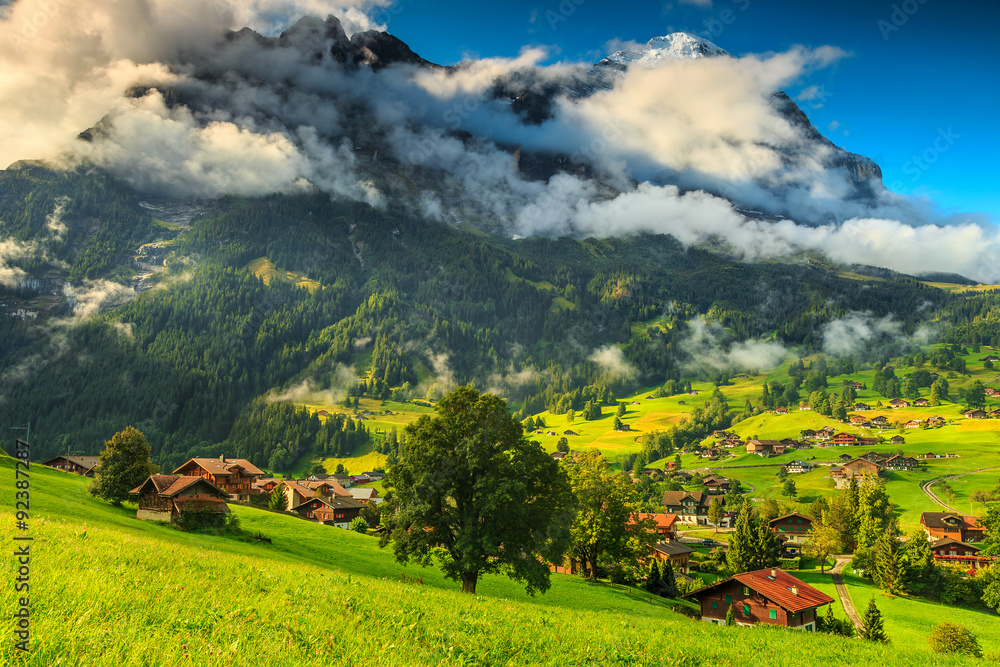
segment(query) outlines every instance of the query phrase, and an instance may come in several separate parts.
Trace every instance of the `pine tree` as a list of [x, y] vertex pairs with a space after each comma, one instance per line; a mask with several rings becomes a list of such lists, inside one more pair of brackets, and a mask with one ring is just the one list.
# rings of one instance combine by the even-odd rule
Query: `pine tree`
[[727, 611], [725, 619], [725, 626], [735, 626], [735, 618], [734, 609], [732, 604], [730, 604]]
[[626, 406], [624, 402], [620, 402], [618, 406], [616, 414], [616, 416], [620, 417], [625, 415], [627, 410]]
[[781, 542], [771, 529], [768, 522], [756, 513], [751, 521], [755, 524], [754, 554], [753, 563], [754, 569], [763, 569], [775, 566], [780, 562]]
[[95, 470], [96, 478], [89, 488], [89, 493], [95, 496], [109, 501], [116, 506], [121, 506], [122, 501], [131, 499], [130, 491], [145, 482], [147, 478], [157, 472], [159, 467], [150, 461], [151, 450], [143, 433], [129, 425], [125, 430], [115, 434], [112, 439], [106, 442]]
[[525, 432], [530, 433], [535, 430], [535, 422], [533, 418], [529, 416], [523, 423]]
[[714, 497], [711, 502], [708, 509], [708, 519], [715, 527], [717, 533], [718, 531], [718, 527], [724, 514], [722, 506], [717, 497]]
[[268, 503], [269, 509], [283, 511], [287, 508], [287, 498], [284, 485], [280, 484], [274, 488], [269, 496]]
[[650, 566], [650, 570], [647, 579], [646, 586], [646, 590], [655, 595], [660, 595], [661, 591], [663, 588], [663, 584], [657, 558], [653, 558]]
[[874, 596], [870, 600], [863, 617], [863, 628], [859, 634], [860, 638], [871, 642], [890, 643], [890, 641], [884, 630], [881, 614], [875, 604]]
[[662, 572], [662, 595], [666, 597], [675, 598], [679, 596], [679, 592], [671, 560], [664, 561]]
[[880, 588], [891, 594], [896, 594], [901, 592], [904, 579], [903, 563], [899, 552], [897, 535], [891, 530], [884, 533], [877, 543], [873, 579]]
[[729, 548], [726, 554], [726, 559], [729, 570], [733, 573], [737, 574], [750, 571], [754, 564], [754, 544], [756, 540], [751, 522], [751, 509], [748, 501], [744, 501], [739, 511], [736, 522], [735, 530], [732, 534], [729, 543]]
[[615, 416], [613, 424], [613, 429], [616, 431], [621, 431], [623, 428], [623, 424], [618, 416]]

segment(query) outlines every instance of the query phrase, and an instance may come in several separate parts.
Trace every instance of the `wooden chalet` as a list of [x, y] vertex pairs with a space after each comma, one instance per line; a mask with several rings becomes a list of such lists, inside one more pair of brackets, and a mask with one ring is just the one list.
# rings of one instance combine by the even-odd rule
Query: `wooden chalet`
[[727, 493], [731, 487], [731, 481], [724, 477], [712, 475], [703, 478], [704, 485], [709, 493], [714, 495]]
[[796, 512], [770, 520], [769, 525], [771, 530], [782, 542], [782, 557], [793, 558], [801, 555], [803, 546], [812, 530], [812, 518]]
[[205, 478], [198, 476], [152, 475], [141, 485], [130, 491], [131, 495], [138, 496], [137, 519], [170, 522], [178, 519], [182, 512], [206, 509], [224, 515], [231, 512], [226, 502], [230, 495]]
[[354, 499], [333, 496], [327, 498], [315, 497], [297, 506], [291, 511], [305, 519], [342, 528], [348, 528], [351, 521], [359, 516], [364, 504]]
[[869, 475], [876, 477], [880, 475], [882, 471], [883, 465], [878, 462], [869, 461], [860, 457], [843, 465], [843, 476], [847, 478]]
[[815, 430], [809, 429], [805, 429], [800, 431], [800, 437], [804, 439], [811, 439], [816, 437], [817, 433]]
[[276, 478], [260, 478], [254, 483], [258, 493], [266, 493], [270, 494], [283, 480]]
[[927, 535], [938, 540], [948, 538], [965, 543], [982, 541], [984, 529], [977, 517], [948, 512], [922, 512], [920, 522]]
[[888, 418], [883, 415], [879, 415], [871, 419], [871, 424], [876, 427], [883, 428], [888, 427], [889, 423]]
[[963, 416], [967, 418], [974, 419], [987, 419], [991, 417], [985, 410], [979, 409], [974, 409], [963, 412]]
[[984, 389], [985, 395], [993, 397], [1000, 396], [1000, 392], [995, 388], [991, 387], [987, 387]]
[[789, 463], [785, 468], [787, 473], [792, 474], [798, 474], [810, 472], [813, 468], [813, 465], [807, 462], [799, 460], [796, 460]]
[[849, 420], [852, 425], [865, 426], [869, 424], [868, 418], [860, 415], [851, 415]]
[[234, 499], [240, 501], [248, 501], [250, 496], [258, 492], [254, 483], [265, 474], [246, 459], [227, 459], [224, 455], [217, 458], [192, 458], [174, 471], [175, 475], [203, 477], [230, 495]]
[[788, 408], [783, 406], [782, 406], [775, 408], [774, 413], [778, 415], [787, 415], [789, 412]]
[[915, 458], [902, 455], [897, 455], [888, 459], [885, 463], [885, 469], [895, 471], [913, 471], [919, 469], [919, 461]]
[[658, 541], [653, 547], [652, 556], [661, 562], [670, 561], [674, 572], [689, 574], [689, 561], [694, 549], [675, 540]]
[[771, 568], [736, 575], [683, 595], [700, 603], [702, 622], [724, 625], [727, 611], [732, 605], [737, 626], [751, 626], [759, 624], [777, 625], [810, 632], [816, 631], [817, 621], [817, 608], [833, 603], [834, 599], [778, 568]]
[[871, 410], [868, 404], [862, 402], [858, 402], [853, 405], [853, 411], [859, 412]]
[[910, 402], [904, 399], [898, 398], [890, 400], [889, 404], [890, 408], [894, 409], [907, 408], [911, 406]]
[[95, 469], [99, 462], [100, 456], [88, 456], [64, 455], [45, 461], [42, 465], [56, 469], [91, 478], [95, 477]]
[[381, 501], [379, 497], [377, 489], [373, 488], [352, 488], [349, 492], [352, 498], [366, 504], [370, 502], [378, 505]]
[[904, 423], [903, 428], [906, 429], [914, 429], [922, 427], [925, 423], [921, 420], [918, 420], [910, 420]]
[[[680, 491], [666, 491], [663, 496], [661, 502], [667, 513], [676, 514], [680, 523], [685, 524], [707, 525], [707, 515], [710, 502], [709, 494], [699, 491], [694, 492]], [[720, 497], [719, 502], [724, 504], [724, 497]]]
[[780, 440], [763, 440], [753, 439], [746, 442], [746, 452], [749, 454], [755, 454], [762, 457], [767, 457], [784, 453], [789, 446]]
[[848, 445], [854, 445], [858, 444], [858, 437], [850, 433], [842, 432], [836, 434], [830, 438], [829, 443], [833, 445], [845, 446]]
[[895, 445], [900, 445], [905, 444], [905, 437], [898, 435], [891, 438], [890, 444]]
[[926, 398], [918, 398], [913, 401], [913, 406], [918, 407], [925, 407], [929, 406], [929, 400]]
[[839, 456], [839, 462], [842, 463], [846, 463], [856, 458], [849, 454], [843, 454]]
[[979, 359], [984, 362], [986, 361], [995, 362], [1000, 361], [1000, 357], [999, 357], [995, 355], [989, 355]]
[[980, 555], [981, 551], [978, 547], [950, 538], [943, 538], [932, 543], [930, 547], [936, 562], [955, 565], [965, 568], [967, 567], [976, 570], [990, 565], [997, 559]]
[[282, 480], [281, 485], [285, 490], [287, 504], [285, 509], [292, 512], [299, 506], [316, 497], [323, 499], [334, 497], [352, 497], [352, 493], [335, 482], [328, 480], [316, 482], [309, 482], [305, 480]]
[[676, 528], [678, 521], [678, 516], [674, 514], [664, 513], [640, 513], [636, 515], [636, 519], [630, 519], [629, 523], [633, 524], [646, 519], [651, 519], [655, 523], [653, 531], [664, 540], [672, 540], [676, 538]]

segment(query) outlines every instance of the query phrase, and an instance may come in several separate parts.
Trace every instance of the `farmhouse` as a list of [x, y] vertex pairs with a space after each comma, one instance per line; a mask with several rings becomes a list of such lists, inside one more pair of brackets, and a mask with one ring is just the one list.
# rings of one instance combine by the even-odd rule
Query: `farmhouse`
[[853, 409], [854, 411], [859, 412], [864, 411], [868, 411], [870, 408], [868, 404], [861, 402], [854, 404]]
[[803, 546], [811, 532], [812, 521], [810, 517], [797, 513], [792, 513], [787, 515], [773, 519], [769, 523], [770, 530], [781, 539], [783, 556], [793, 558], [801, 555]]
[[562, 434], [565, 436], [578, 436], [579, 434], [572, 430], [567, 430]]
[[886, 428], [889, 424], [888, 418], [883, 415], [879, 415], [871, 419], [872, 425], [881, 428]]
[[977, 542], [982, 540], [984, 530], [977, 517], [969, 516], [956, 513], [940, 512], [923, 512], [920, 521], [926, 534], [931, 538], [941, 539], [948, 538], [963, 542]]
[[901, 455], [896, 455], [887, 460], [884, 467], [888, 470], [899, 471], [911, 471], [919, 469], [919, 461], [913, 457], [908, 457]]
[[872, 476], [879, 476], [882, 469], [882, 464], [862, 459], [856, 459], [843, 465], [843, 477], [848, 478], [867, 475]]
[[637, 520], [630, 519], [629, 523], [633, 524], [646, 519], [652, 519], [655, 524], [653, 529], [655, 533], [665, 540], [671, 540], [676, 538], [676, 526], [678, 522], [678, 518], [676, 514], [658, 513], [640, 513], [636, 515]]
[[890, 407], [893, 409], [907, 408], [910, 407], [910, 402], [904, 399], [898, 398], [892, 399], [889, 403]]
[[807, 411], [811, 410], [811, 407], [809, 403], [800, 403], [798, 407], [799, 411]]
[[224, 455], [215, 459], [205, 458], [192, 458], [174, 471], [175, 475], [203, 477], [230, 495], [234, 499], [240, 501], [248, 501], [251, 495], [256, 493], [255, 482], [265, 474], [246, 459], [227, 459]]
[[730, 480], [724, 477], [711, 475], [704, 478], [703, 481], [705, 487], [710, 494], [723, 494], [729, 491], [731, 484]]
[[[680, 524], [694, 524], [707, 525], [707, 514], [710, 501], [708, 493], [698, 491], [694, 492], [678, 491], [666, 491], [663, 496], [661, 502], [667, 513], [677, 514]], [[724, 498], [720, 498], [720, 503], [724, 503]]]
[[377, 489], [371, 488], [352, 488], [349, 492], [352, 498], [366, 504], [370, 502], [374, 504], [380, 504], [383, 500], [379, 498]]
[[842, 432], [832, 436], [829, 442], [834, 445], [844, 446], [845, 445], [854, 445], [858, 444], [858, 437], [853, 434]]
[[893, 445], [900, 445], [905, 444], [905, 437], [898, 435], [891, 438], [890, 443]]
[[796, 474], [809, 472], [813, 469], [813, 465], [807, 462], [799, 460], [796, 460], [789, 463], [785, 468], [787, 473]]
[[864, 416], [858, 415], [851, 415], [849, 420], [852, 425], [866, 426], [870, 423]]
[[690, 555], [695, 550], [675, 540], [668, 541], [660, 541], [655, 544], [653, 548], [652, 556], [662, 562], [669, 560], [675, 572], [680, 572], [684, 574], [689, 574], [689, 563]]
[[981, 409], [974, 409], [963, 412], [964, 417], [974, 419], [988, 419], [990, 414]]
[[804, 439], [809, 439], [814, 438], [817, 434], [816, 430], [808, 429], [800, 431], [800, 436]]
[[85, 456], [65, 455], [54, 458], [41, 464], [42, 465], [60, 470], [62, 470], [86, 477], [95, 477], [94, 469], [99, 462], [99, 456]]
[[916, 407], [927, 407], [929, 404], [929, 400], [926, 398], [918, 398], [913, 401], [913, 405]]
[[774, 410], [775, 414], [782, 415], [787, 415], [789, 412], [787, 407], [781, 406], [782, 407], [778, 407]]
[[347, 529], [351, 521], [359, 516], [364, 504], [357, 500], [350, 498], [337, 497], [323, 498], [315, 497], [291, 510], [304, 518], [325, 524]]
[[231, 513], [226, 501], [230, 495], [205, 478], [197, 476], [152, 475], [142, 484], [128, 493], [138, 496], [137, 519], [168, 522], [179, 519], [183, 512], [205, 510], [223, 515]]
[[985, 394], [992, 397], [1000, 396], [1000, 391], [994, 388], [990, 387], [986, 387], [984, 390]]
[[993, 355], [989, 355], [987, 356], [982, 358], [979, 360], [984, 362], [986, 361], [995, 362], [1000, 361], [1000, 357]]
[[903, 428], [906, 429], [913, 429], [920, 428], [925, 423], [921, 420], [911, 420], [904, 423]]
[[748, 440], [746, 446], [746, 450], [748, 454], [754, 454], [763, 457], [784, 453], [786, 446], [782, 441], [776, 440], [755, 440]]
[[759, 624], [778, 625], [814, 633], [816, 629], [816, 610], [820, 607], [832, 603], [833, 598], [779, 569], [773, 568], [736, 575], [684, 595], [698, 601], [701, 607], [702, 622], [724, 625], [727, 611], [732, 605], [737, 626], [749, 626]]
[[933, 554], [934, 560], [940, 563], [959, 565], [964, 568], [970, 566], [974, 570], [989, 566], [996, 559], [979, 555], [981, 551], [978, 547], [950, 538], [944, 538], [931, 544], [930, 548]]

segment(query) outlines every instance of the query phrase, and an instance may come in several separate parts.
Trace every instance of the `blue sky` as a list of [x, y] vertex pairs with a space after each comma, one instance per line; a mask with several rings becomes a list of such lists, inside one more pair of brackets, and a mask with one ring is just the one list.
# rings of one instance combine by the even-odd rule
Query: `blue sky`
[[852, 55], [835, 65], [820, 71], [786, 90], [793, 97], [815, 85], [820, 96], [798, 102], [814, 123], [830, 139], [847, 149], [874, 158], [883, 170], [885, 184], [896, 192], [930, 197], [947, 212], [983, 212], [1000, 221], [1000, 190], [997, 185], [1000, 133], [996, 127], [1000, 97], [999, 57], [996, 45], [1000, 32], [1000, 2], [927, 0], [813, 2], [809, 0], [677, 0], [666, 2], [609, 2], [605, 0], [511, 0], [501, 3], [472, 3], [453, 0], [402, 0], [376, 17], [424, 58], [447, 65], [468, 57], [516, 56], [524, 45], [550, 47], [553, 61], [594, 61], [606, 55], [613, 40], [647, 41], [651, 37], [677, 31], [698, 33], [736, 55], [782, 51], [794, 45], [841, 47]]

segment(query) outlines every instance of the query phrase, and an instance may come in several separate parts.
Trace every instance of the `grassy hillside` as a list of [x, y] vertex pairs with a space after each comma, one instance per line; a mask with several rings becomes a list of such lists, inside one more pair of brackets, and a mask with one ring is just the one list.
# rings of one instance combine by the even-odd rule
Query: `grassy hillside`
[[[777, 629], [722, 628], [695, 622], [669, 610], [670, 601], [646, 601], [645, 597], [557, 574], [547, 595], [530, 598], [505, 578], [487, 577], [475, 598], [462, 594], [433, 568], [401, 567], [372, 538], [251, 508], [234, 508], [246, 530], [271, 536], [274, 544], [248, 543], [212, 535], [182, 533], [170, 527], [135, 521], [133, 509], [114, 508], [86, 496], [87, 479], [36, 467], [32, 469], [32, 652], [13, 655], [10, 641], [0, 644], [1, 663], [41, 666], [68, 665], [295, 665], [532, 664], [725, 665], [898, 664], [959, 665], [961, 660], [932, 655], [921, 642], [899, 642], [889, 647]], [[13, 525], [11, 484], [1, 490], [5, 532]], [[9, 619], [15, 604], [9, 585], [0, 599], [0, 614]], [[6, 480], [12, 478], [12, 459], [1, 457], [0, 468]], [[400, 573], [423, 579], [423, 584], [400, 584]], [[984, 649], [998, 648], [991, 633], [984, 634]]]

